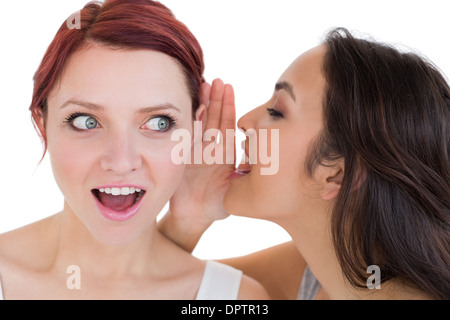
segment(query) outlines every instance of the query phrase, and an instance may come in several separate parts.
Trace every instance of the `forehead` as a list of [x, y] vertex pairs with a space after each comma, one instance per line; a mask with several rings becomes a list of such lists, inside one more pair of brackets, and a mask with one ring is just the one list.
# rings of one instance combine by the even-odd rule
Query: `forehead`
[[324, 56], [326, 52], [326, 45], [320, 45], [307, 51], [298, 57], [287, 69], [281, 76], [279, 81], [285, 81], [291, 84], [294, 93], [300, 103], [306, 103], [311, 100], [321, 98], [325, 87], [325, 80], [322, 69]]
[[119, 105], [126, 106], [147, 106], [151, 104], [161, 104], [170, 102], [180, 107], [191, 109], [191, 105], [188, 88], [182, 70], [174, 59], [165, 54], [150, 50], [129, 50], [115, 49], [99, 45], [92, 45], [75, 53], [68, 61], [59, 81], [50, 94], [49, 99], [54, 98], [58, 104], [67, 99], [77, 98], [107, 106], [115, 106]]

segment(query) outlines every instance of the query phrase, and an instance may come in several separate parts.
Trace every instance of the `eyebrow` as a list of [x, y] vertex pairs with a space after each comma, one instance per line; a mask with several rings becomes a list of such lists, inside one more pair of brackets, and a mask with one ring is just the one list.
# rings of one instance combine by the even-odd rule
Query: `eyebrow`
[[[81, 100], [75, 99], [70, 99], [61, 105], [60, 109], [62, 109], [69, 105], [77, 105], [96, 111], [101, 111], [105, 109], [105, 107], [101, 105]], [[172, 104], [170, 103], [163, 103], [154, 106], [146, 107], [139, 109], [138, 112], [142, 114], [157, 111], [169, 109], [172, 109], [176, 111], [181, 112], [181, 110]]]
[[104, 108], [103, 106], [89, 102], [76, 99], [70, 99], [62, 104], [60, 107], [61, 110], [69, 105], [77, 105], [82, 106], [89, 109], [96, 110], [103, 110]]
[[170, 103], [165, 103], [161, 104], [143, 108], [138, 111], [140, 113], [149, 113], [151, 112], [163, 110], [170, 109], [177, 111], [181, 113], [181, 110], [172, 104]]
[[295, 102], [296, 99], [295, 94], [294, 94], [292, 85], [289, 83], [285, 81], [281, 81], [281, 82], [276, 83], [275, 87], [275, 91], [285, 90], [291, 97]]

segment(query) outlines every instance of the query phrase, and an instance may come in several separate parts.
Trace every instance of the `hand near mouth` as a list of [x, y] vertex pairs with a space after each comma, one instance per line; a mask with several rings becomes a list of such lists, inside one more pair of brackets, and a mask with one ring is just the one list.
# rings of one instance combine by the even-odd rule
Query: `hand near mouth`
[[[223, 206], [223, 199], [230, 182], [230, 176], [235, 170], [235, 156], [232, 164], [224, 160], [222, 164], [195, 164], [187, 165], [184, 177], [178, 189], [170, 201], [169, 211], [159, 223], [159, 228], [161, 232], [187, 250], [192, 251], [203, 233], [214, 221], [223, 219], [229, 216]], [[203, 124], [203, 131], [210, 129], [218, 129], [220, 133], [224, 159], [226, 154], [227, 139], [226, 130], [235, 130], [236, 118], [234, 92], [231, 85], [223, 83], [220, 79], [215, 79], [210, 87], [206, 82], [202, 87], [201, 100], [203, 105], [207, 106], [200, 118]], [[193, 143], [201, 143], [203, 149], [213, 141], [197, 141]], [[235, 136], [233, 135], [234, 156], [235, 154]]]

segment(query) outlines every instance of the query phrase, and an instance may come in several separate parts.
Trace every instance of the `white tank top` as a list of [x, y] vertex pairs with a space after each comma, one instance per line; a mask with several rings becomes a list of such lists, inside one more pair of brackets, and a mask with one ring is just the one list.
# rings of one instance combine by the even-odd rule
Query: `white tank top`
[[[207, 259], [203, 276], [196, 298], [196, 300], [236, 300], [238, 296], [242, 275], [242, 271], [236, 269], [230, 266], [212, 260], [208, 260]], [[0, 300], [3, 300], [3, 292], [0, 278]]]
[[240, 286], [243, 272], [225, 264], [220, 263], [216, 261], [208, 260], [206, 263], [205, 269], [202, 281], [197, 295], [196, 300], [236, 300], [238, 296]]

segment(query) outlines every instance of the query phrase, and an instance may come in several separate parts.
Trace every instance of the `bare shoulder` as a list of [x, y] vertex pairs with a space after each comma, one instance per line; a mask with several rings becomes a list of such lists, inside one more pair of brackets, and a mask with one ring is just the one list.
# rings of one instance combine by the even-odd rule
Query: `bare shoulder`
[[39, 267], [40, 263], [45, 263], [45, 253], [49, 248], [50, 239], [55, 237], [51, 227], [55, 222], [56, 216], [50, 217], [10, 231], [0, 234], [0, 267], [5, 267], [9, 265], [22, 266], [34, 266]]
[[270, 297], [268, 293], [264, 287], [258, 282], [249, 276], [243, 275], [241, 283], [240, 292], [239, 290], [238, 299], [241, 300], [268, 300], [271, 298]]
[[265, 287], [272, 299], [279, 300], [295, 300], [297, 295], [302, 276], [306, 266], [306, 262], [297, 249], [292, 240], [245, 256], [227, 259], [220, 261], [243, 271], [247, 275], [256, 280]]

